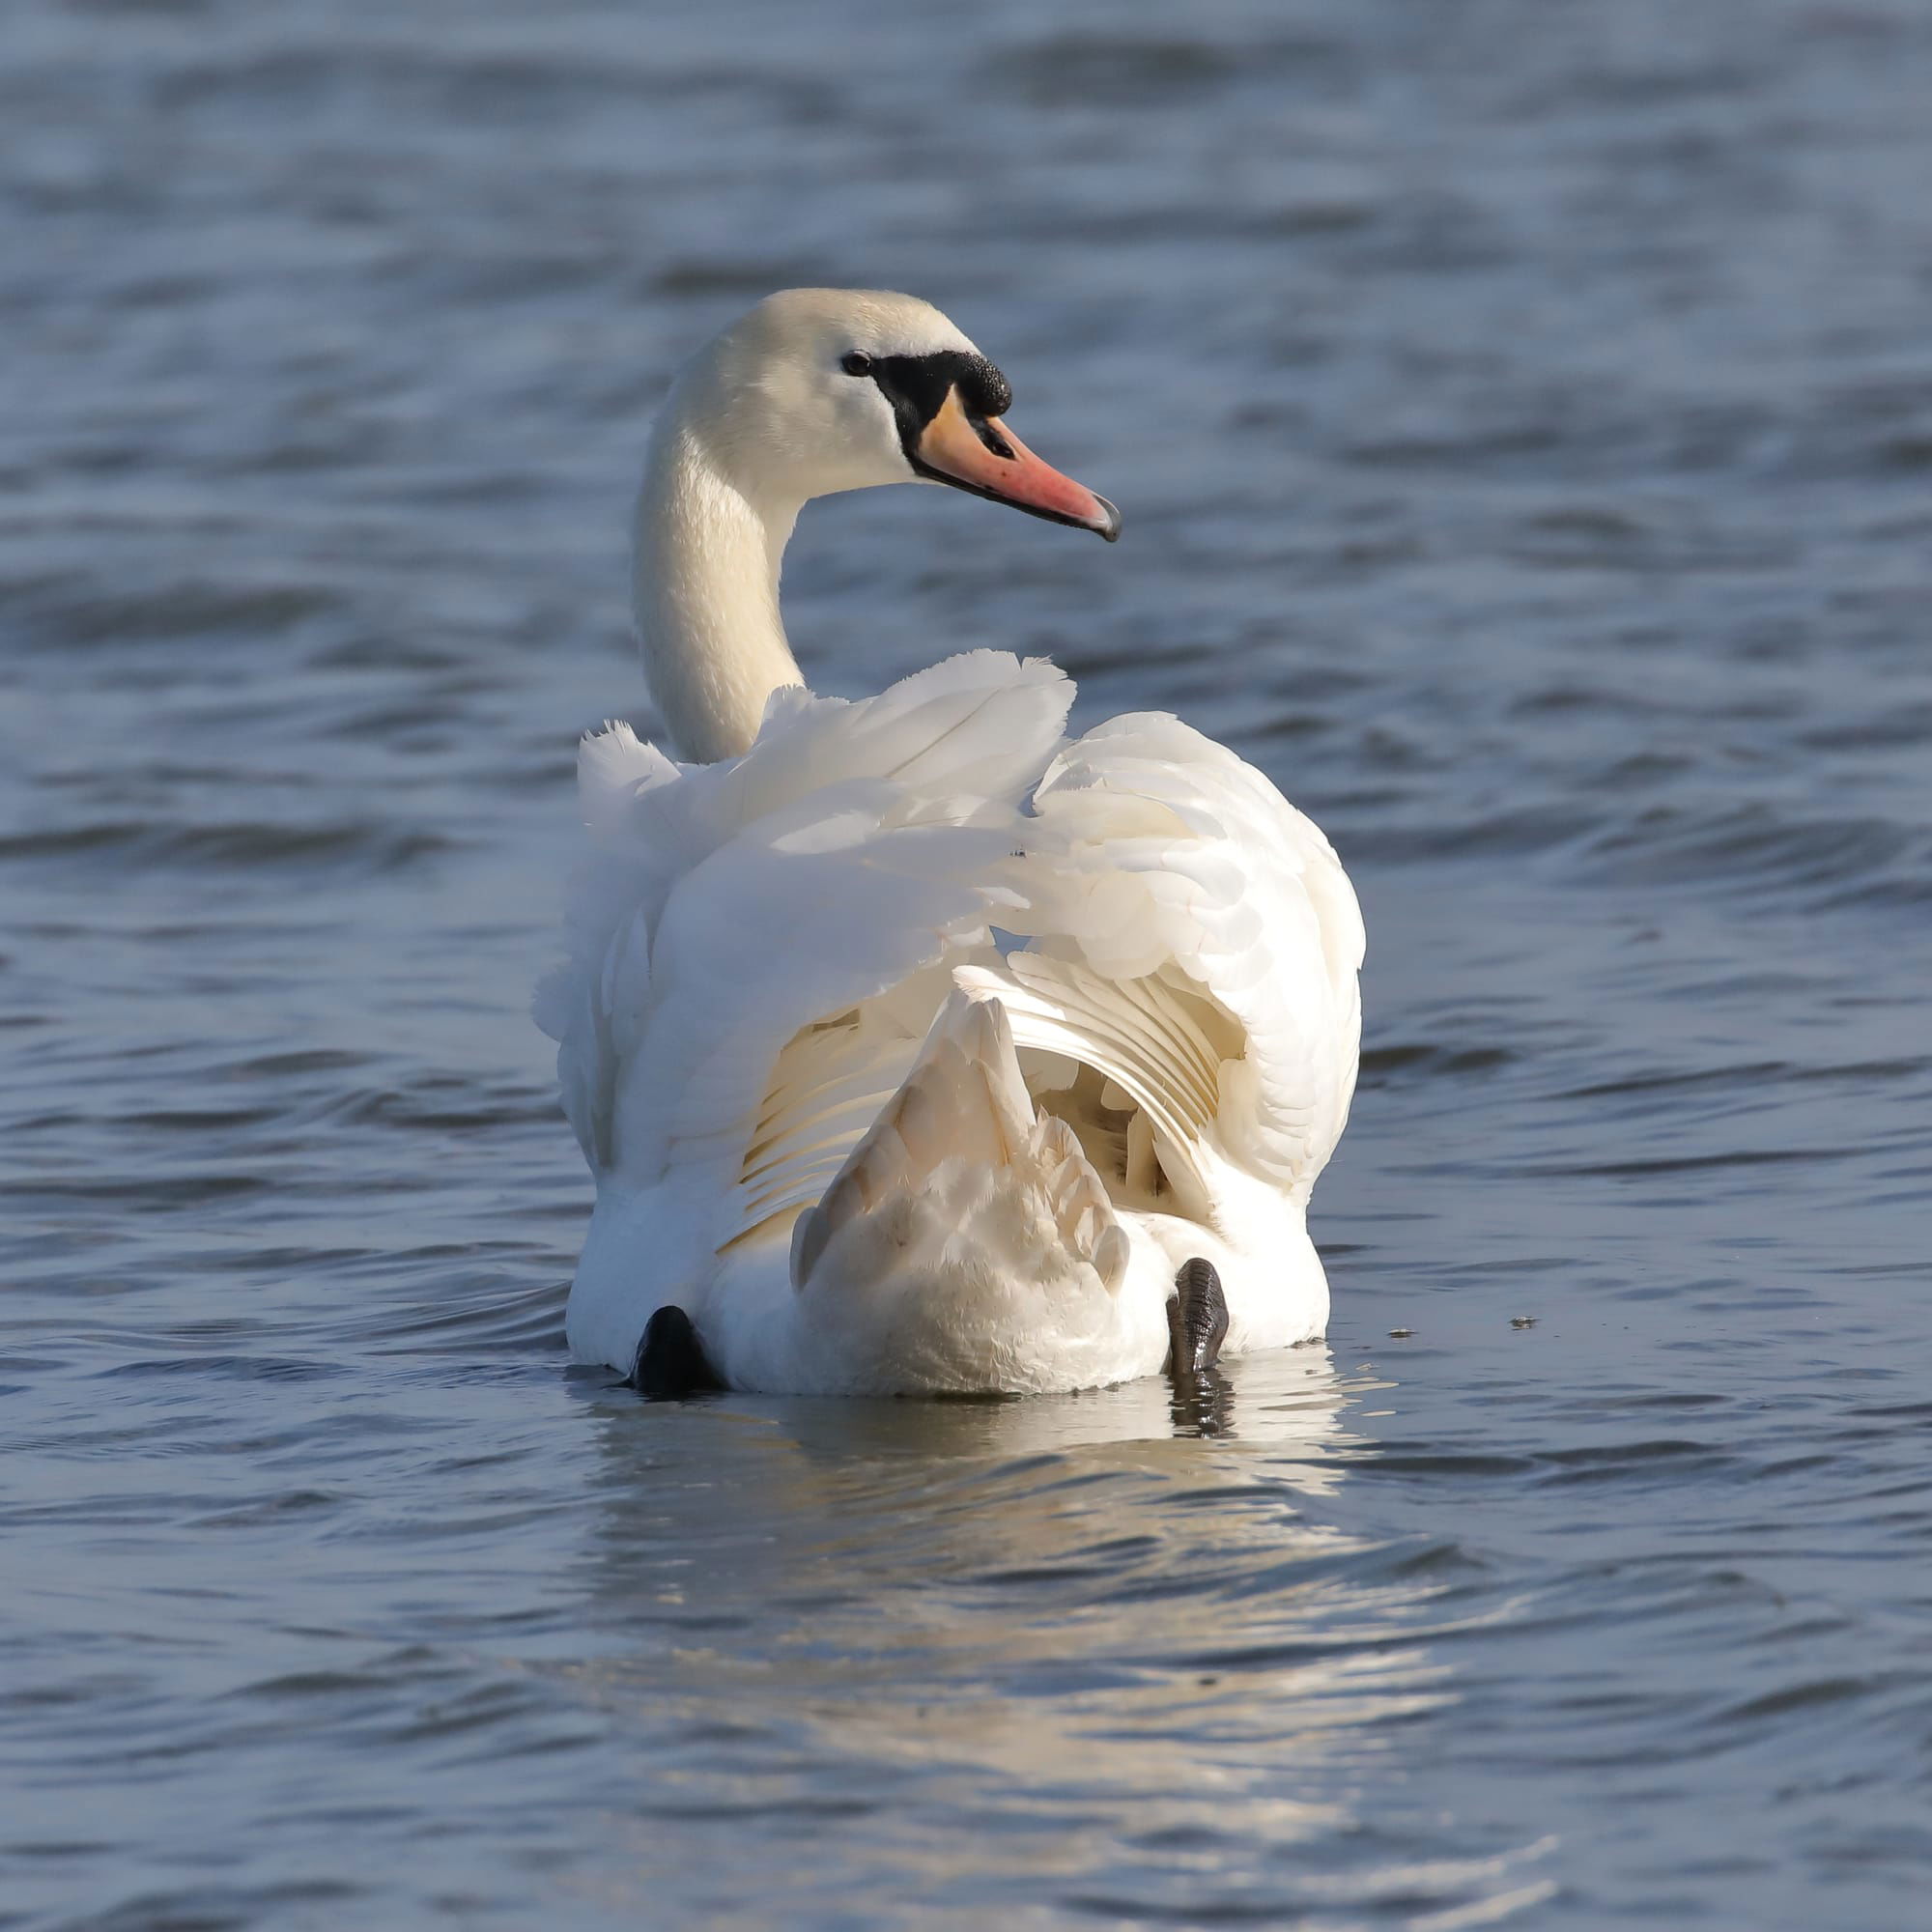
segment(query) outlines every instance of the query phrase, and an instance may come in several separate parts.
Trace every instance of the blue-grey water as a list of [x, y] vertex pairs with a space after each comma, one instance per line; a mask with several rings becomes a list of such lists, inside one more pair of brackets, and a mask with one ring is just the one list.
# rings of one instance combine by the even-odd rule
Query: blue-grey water
[[[12, 0], [0, 75], [0, 1927], [1179, 1925], [1894, 1928], [1924, 1924], [1932, 1850], [1932, 13], [1918, 0], [1193, 4], [624, 6], [613, 0]], [[1332, 833], [1370, 925], [1363, 1089], [1314, 1217], [1336, 1291], [1328, 1345], [1234, 1364], [1219, 1415], [1174, 1414], [1161, 1384], [1025, 1404], [641, 1402], [565, 1361], [560, 1311], [590, 1195], [526, 1010], [574, 852], [573, 738], [607, 714], [648, 722], [625, 613], [627, 503], [648, 414], [677, 358], [767, 288], [809, 280], [906, 287], [940, 302], [1009, 370], [1023, 435], [1126, 512], [1117, 549], [936, 491], [871, 492], [809, 513], [786, 580], [795, 640], [820, 688], [857, 693], [967, 645], [1052, 652], [1082, 680], [1080, 718], [1171, 706], [1254, 758]]]

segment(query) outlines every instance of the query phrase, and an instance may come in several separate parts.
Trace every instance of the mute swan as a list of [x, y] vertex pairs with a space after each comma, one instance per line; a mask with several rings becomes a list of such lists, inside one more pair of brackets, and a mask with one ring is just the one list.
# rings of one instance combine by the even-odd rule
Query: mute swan
[[638, 508], [635, 596], [647, 679], [684, 765], [614, 724], [582, 743], [580, 799], [594, 847], [568, 901], [568, 959], [538, 988], [537, 1018], [556, 1041], [564, 1105], [597, 1181], [597, 1202], [567, 1308], [572, 1351], [671, 1393], [709, 1380], [778, 1393], [1062, 1391], [1202, 1367], [1228, 1350], [1294, 1344], [1323, 1331], [1329, 1293], [1304, 1221], [1310, 1188], [1342, 1133], [1357, 1071], [1362, 925], [1351, 887], [1323, 836], [1254, 768], [1169, 715], [1123, 715], [1068, 743], [1069, 681], [1048, 662], [973, 650], [852, 703], [806, 692], [779, 617], [780, 558], [804, 501], [830, 493], [919, 479], [942, 483], [1114, 540], [1115, 508], [1034, 456], [1006, 424], [1007, 381], [937, 309], [904, 295], [801, 289], [770, 297], [700, 353], [677, 378], [654, 430]]

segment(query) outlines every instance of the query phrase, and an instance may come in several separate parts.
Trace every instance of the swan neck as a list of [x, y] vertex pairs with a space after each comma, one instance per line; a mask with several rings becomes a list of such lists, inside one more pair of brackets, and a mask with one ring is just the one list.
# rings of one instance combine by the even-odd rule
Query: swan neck
[[768, 698], [781, 687], [803, 683], [780, 616], [779, 588], [782, 554], [801, 506], [749, 487], [706, 437], [689, 402], [675, 391], [653, 436], [639, 500], [634, 572], [634, 604], [648, 688], [680, 754], [689, 761], [711, 762], [741, 754], [755, 738]]

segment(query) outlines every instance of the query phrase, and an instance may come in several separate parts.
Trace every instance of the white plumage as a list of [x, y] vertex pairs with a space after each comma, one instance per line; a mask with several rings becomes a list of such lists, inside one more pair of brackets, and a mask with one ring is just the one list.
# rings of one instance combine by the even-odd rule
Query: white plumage
[[[597, 1180], [597, 1204], [569, 1303], [574, 1353], [627, 1369], [653, 1310], [684, 1308], [715, 1371], [733, 1385], [793, 1392], [1068, 1390], [1159, 1371], [1175, 1269], [1195, 1256], [1216, 1264], [1228, 1298], [1230, 1350], [1304, 1341], [1324, 1327], [1328, 1289], [1304, 1223], [1309, 1191], [1344, 1126], [1357, 1065], [1362, 930], [1352, 892], [1325, 838], [1254, 769], [1170, 716], [1121, 717], [1066, 744], [1070, 684], [1052, 665], [982, 650], [952, 658], [857, 703], [773, 689], [753, 742], [713, 763], [678, 765], [618, 724], [584, 740], [579, 784], [593, 850], [569, 897], [567, 960], [538, 989], [538, 1020], [556, 1040], [564, 1106]], [[652, 685], [683, 693], [683, 733], [715, 751], [730, 743], [744, 678], [713, 678], [717, 707], [694, 720], [721, 637], [704, 576], [777, 569], [752, 543], [781, 549], [796, 504], [760, 499], [746, 423], [707, 439], [720, 394], [779, 393], [744, 381], [744, 365], [794, 357], [793, 390], [848, 380], [850, 357], [978, 355], [940, 316], [905, 298], [794, 292], [715, 345], [673, 390], [641, 503], [640, 552], [724, 486], [741, 498], [699, 554], [674, 555], [680, 594], [639, 594]], [[1010, 491], [969, 486], [1112, 534], [1113, 512], [1042, 466], [1019, 445]], [[906, 480], [917, 427], [881, 379], [893, 456], [869, 481]], [[765, 662], [788, 653], [769, 630], [747, 642]], [[863, 466], [844, 449], [840, 488]]]

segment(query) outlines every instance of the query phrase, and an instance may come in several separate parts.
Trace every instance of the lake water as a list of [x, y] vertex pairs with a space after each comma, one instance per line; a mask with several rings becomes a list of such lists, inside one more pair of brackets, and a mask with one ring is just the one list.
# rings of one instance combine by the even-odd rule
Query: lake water
[[[387, 0], [14, 0], [0, 72], [0, 1927], [1179, 1925], [1895, 1928], [1923, 1923], [1932, 1873], [1932, 14], [1918, 0], [986, 7]], [[626, 627], [626, 514], [647, 417], [674, 361], [767, 288], [809, 280], [906, 287], [940, 302], [1010, 374], [1022, 434], [1125, 511], [1117, 549], [934, 491], [875, 492], [809, 512], [787, 576], [793, 636], [819, 687], [852, 694], [975, 644], [1053, 652], [1083, 683], [1077, 719], [1171, 706], [1257, 760], [1333, 835], [1371, 931], [1363, 1089], [1314, 1214], [1336, 1294], [1327, 1345], [1233, 1364], [1216, 1410], [1174, 1414], [1163, 1384], [1009, 1404], [642, 1402], [565, 1361], [560, 1312], [590, 1193], [526, 1009], [574, 852], [573, 739], [607, 714], [649, 722]]]

